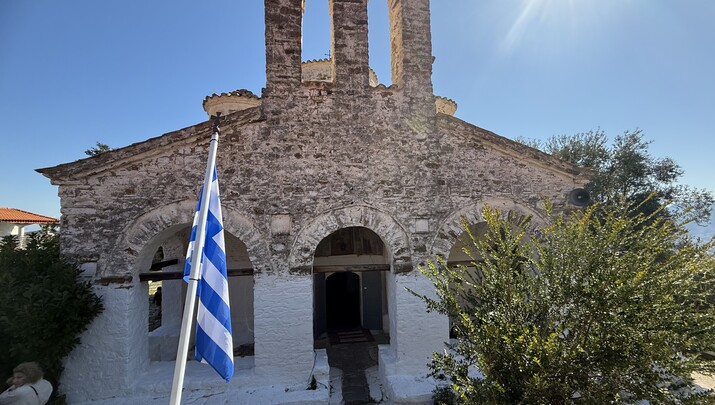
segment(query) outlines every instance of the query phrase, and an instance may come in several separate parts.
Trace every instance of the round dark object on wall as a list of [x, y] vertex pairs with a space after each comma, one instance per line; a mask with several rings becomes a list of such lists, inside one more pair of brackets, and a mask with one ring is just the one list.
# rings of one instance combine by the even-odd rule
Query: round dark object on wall
[[590, 195], [587, 190], [581, 188], [577, 188], [568, 193], [568, 202], [573, 205], [578, 206], [588, 206], [591, 202]]

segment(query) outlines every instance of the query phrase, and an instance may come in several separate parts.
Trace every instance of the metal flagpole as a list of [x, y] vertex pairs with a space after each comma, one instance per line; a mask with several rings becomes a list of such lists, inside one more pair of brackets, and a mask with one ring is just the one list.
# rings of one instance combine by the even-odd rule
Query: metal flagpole
[[198, 216], [196, 236], [192, 254], [191, 267], [185, 301], [180, 337], [177, 352], [173, 382], [170, 400], [170, 405], [180, 405], [186, 365], [186, 358], [189, 346], [190, 331], [192, 327], [195, 306], [198, 281], [200, 274], [200, 265], [203, 254], [210, 197], [210, 188], [215, 164], [219, 133], [219, 119], [217, 115], [214, 125], [214, 131], [210, 141], [209, 154], [201, 196], [201, 203]]

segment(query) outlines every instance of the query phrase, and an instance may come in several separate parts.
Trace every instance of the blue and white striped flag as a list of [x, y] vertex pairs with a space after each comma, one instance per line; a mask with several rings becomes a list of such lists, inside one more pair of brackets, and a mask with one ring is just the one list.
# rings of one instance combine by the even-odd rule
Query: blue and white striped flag
[[[214, 166], [212, 179], [209, 189], [209, 205], [206, 226], [206, 234], [203, 252], [201, 259], [197, 290], [196, 294], [199, 299], [197, 315], [195, 354], [196, 360], [210, 364], [227, 382], [232, 378], [234, 369], [233, 360], [233, 349], [225, 248], [223, 230], [223, 223], [220, 203], [217, 173]], [[184, 280], [188, 282], [191, 269], [192, 254], [197, 233], [197, 225], [203, 192], [201, 191], [192, 229], [184, 272]]]

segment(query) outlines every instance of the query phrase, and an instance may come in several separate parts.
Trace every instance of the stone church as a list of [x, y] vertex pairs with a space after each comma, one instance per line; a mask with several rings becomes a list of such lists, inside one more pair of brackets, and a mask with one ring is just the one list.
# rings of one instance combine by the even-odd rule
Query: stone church
[[[422, 302], [406, 289], [431, 295], [433, 287], [418, 268], [437, 255], [460, 262], [461, 217], [476, 227], [484, 204], [543, 218], [543, 199], [550, 199], [559, 210], [568, 208], [567, 194], [585, 183], [587, 173], [567, 163], [454, 117], [455, 102], [433, 94], [429, 0], [389, 0], [392, 86], [381, 85], [368, 65], [367, 0], [329, 0], [332, 35], [331, 59], [301, 62], [302, 3], [298, 0], [265, 0], [266, 85], [259, 97], [243, 89], [207, 97], [202, 105], [209, 115], [223, 114], [217, 161], [226, 234], [234, 347], [243, 351], [235, 356], [235, 378], [227, 385], [209, 367], [190, 360], [185, 381], [185, 398], [215, 398], [207, 403], [329, 403], [339, 370], [331, 370], [328, 346], [333, 332], [353, 328], [381, 338], [370, 380], [376, 382], [380, 392], [370, 396], [385, 403], [428, 403], [435, 383], [427, 378], [429, 358], [449, 339], [449, 320], [440, 314], [427, 313]], [[213, 121], [207, 121], [86, 159], [37, 170], [58, 186], [61, 200], [61, 242], [63, 253], [77, 259], [107, 308], [82, 336], [82, 344], [68, 357], [61, 388], [70, 403], [167, 403], [176, 353], [185, 289], [180, 279], [198, 192], [203, 179]], [[149, 332], [149, 282], [163, 282], [161, 326]]]

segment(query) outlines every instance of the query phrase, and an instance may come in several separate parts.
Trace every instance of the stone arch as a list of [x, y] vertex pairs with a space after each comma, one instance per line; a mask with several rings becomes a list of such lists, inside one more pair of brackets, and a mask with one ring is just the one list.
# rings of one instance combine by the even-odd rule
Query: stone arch
[[335, 209], [322, 213], [313, 219], [298, 233], [292, 246], [288, 262], [290, 271], [295, 273], [310, 274], [312, 267], [315, 250], [319, 242], [334, 232], [343, 228], [356, 226], [368, 228], [380, 236], [390, 253], [390, 261], [393, 271], [397, 273], [412, 271], [411, 249], [407, 232], [391, 215], [368, 206], [350, 206]]
[[465, 218], [468, 223], [475, 224], [483, 221], [482, 214], [482, 210], [486, 206], [499, 209], [503, 212], [510, 211], [515, 211], [532, 217], [532, 224], [537, 227], [545, 225], [546, 221], [543, 215], [535, 209], [528, 207], [510, 199], [496, 198], [488, 198], [465, 206], [452, 212], [440, 225], [436, 234], [430, 245], [430, 250], [433, 256], [440, 256], [446, 259], [452, 247], [456, 242], [459, 236], [464, 230], [462, 227], [462, 218]]
[[[161, 244], [166, 237], [173, 234], [180, 228], [192, 223], [196, 207], [196, 200], [183, 200], [155, 208], [142, 214], [132, 221], [123, 229], [120, 237], [111, 252], [105, 263], [99, 262], [100, 276], [107, 277], [123, 276], [128, 279], [136, 275], [140, 270], [149, 267], [153, 253]], [[268, 247], [257, 228], [248, 217], [230, 208], [223, 207], [224, 229], [238, 238], [245, 244], [255, 272], [270, 271], [270, 255]]]

